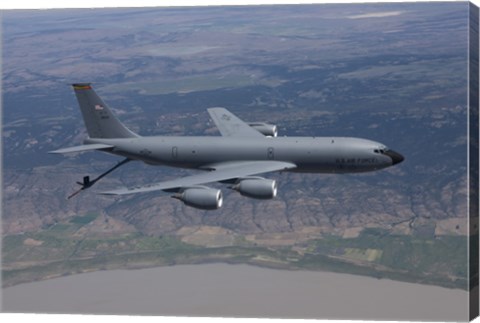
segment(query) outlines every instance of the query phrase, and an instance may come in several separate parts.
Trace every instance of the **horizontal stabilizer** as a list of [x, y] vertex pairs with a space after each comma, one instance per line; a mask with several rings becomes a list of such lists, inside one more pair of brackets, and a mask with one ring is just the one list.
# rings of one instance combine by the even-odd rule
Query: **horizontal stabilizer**
[[113, 148], [115, 147], [113, 145], [101, 144], [89, 144], [87, 145], [83, 145], [66, 148], [61, 149], [53, 151], [48, 152], [54, 154], [60, 154], [77, 153], [86, 151], [99, 150]]

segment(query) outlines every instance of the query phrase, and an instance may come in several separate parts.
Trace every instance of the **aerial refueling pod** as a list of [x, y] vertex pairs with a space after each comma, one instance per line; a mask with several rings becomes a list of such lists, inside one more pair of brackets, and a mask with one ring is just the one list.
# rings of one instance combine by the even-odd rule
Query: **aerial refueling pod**
[[207, 210], [214, 210], [219, 208], [222, 206], [223, 202], [222, 192], [219, 190], [206, 187], [202, 186], [196, 186], [198, 187], [187, 188], [171, 197], [181, 200], [185, 205], [200, 209]]
[[261, 133], [266, 136], [277, 137], [278, 133], [278, 130], [276, 125], [269, 124], [261, 122], [251, 122], [253, 123], [248, 123], [248, 125]]
[[261, 177], [249, 177], [247, 178], [241, 179], [235, 184], [230, 188], [237, 191], [242, 195], [252, 198], [261, 199], [270, 199], [274, 198], [277, 194], [277, 184], [275, 180], [266, 179]]

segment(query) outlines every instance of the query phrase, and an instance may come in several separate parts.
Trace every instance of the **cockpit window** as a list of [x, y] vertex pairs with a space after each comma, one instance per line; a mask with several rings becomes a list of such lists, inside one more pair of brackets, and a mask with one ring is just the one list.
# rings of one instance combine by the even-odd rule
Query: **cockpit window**
[[383, 154], [389, 150], [388, 148], [384, 147], [379, 149], [374, 149], [374, 153], [381, 154]]

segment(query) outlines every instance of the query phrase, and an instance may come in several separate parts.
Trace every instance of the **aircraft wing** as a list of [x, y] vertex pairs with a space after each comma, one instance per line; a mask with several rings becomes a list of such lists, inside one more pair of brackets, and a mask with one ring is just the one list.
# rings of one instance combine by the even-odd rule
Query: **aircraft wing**
[[105, 195], [123, 195], [137, 193], [149, 192], [162, 190], [163, 191], [178, 191], [179, 189], [204, 184], [235, 179], [269, 172], [285, 170], [296, 168], [296, 165], [292, 163], [279, 161], [239, 161], [237, 162], [229, 162], [212, 165], [208, 165], [205, 169], [210, 169], [211, 171], [181, 178], [140, 187], [119, 189], [99, 193]]
[[222, 136], [233, 137], [260, 137], [264, 138], [264, 135], [259, 132], [251, 127], [233, 114], [224, 108], [216, 107], [218, 108], [211, 108], [207, 109], [208, 112], [216, 125]]

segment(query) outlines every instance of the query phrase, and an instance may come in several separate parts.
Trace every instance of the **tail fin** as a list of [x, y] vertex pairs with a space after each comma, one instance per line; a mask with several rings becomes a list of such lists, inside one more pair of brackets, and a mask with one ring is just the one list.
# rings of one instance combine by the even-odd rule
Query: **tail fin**
[[138, 135], [131, 131], [125, 126], [115, 117], [110, 109], [96, 93], [92, 88], [90, 83], [77, 83], [72, 85], [74, 90], [80, 107], [88, 134], [90, 138], [126, 138], [139, 137]]

